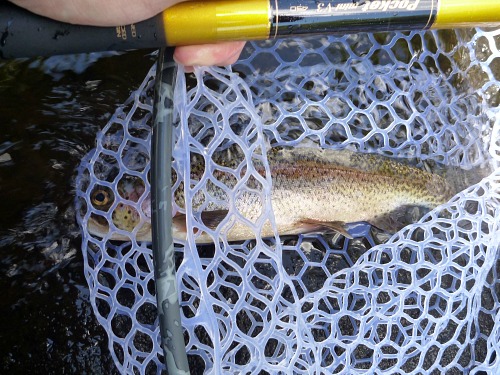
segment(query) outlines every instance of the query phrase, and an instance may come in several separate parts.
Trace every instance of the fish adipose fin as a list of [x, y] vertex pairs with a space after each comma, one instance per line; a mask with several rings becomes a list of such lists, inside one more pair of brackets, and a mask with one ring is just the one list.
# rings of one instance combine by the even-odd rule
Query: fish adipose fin
[[304, 233], [311, 232], [329, 232], [333, 231], [338, 233], [344, 236], [349, 239], [353, 238], [347, 231], [345, 228], [345, 223], [341, 221], [322, 221], [311, 219], [303, 219], [298, 222], [298, 224], [303, 230], [304, 228]]

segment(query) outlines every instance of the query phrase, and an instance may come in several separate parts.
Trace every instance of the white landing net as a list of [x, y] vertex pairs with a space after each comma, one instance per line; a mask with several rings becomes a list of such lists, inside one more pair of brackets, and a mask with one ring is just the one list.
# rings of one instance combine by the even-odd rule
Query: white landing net
[[[192, 374], [340, 374], [369, 373], [494, 374], [500, 367], [500, 167], [500, 30], [468, 30], [371, 34], [248, 43], [240, 61], [231, 68], [197, 68], [194, 79], [179, 72], [176, 86], [173, 167], [175, 171], [174, 194], [185, 196], [185, 203], [172, 211], [187, 214], [187, 231], [206, 230], [215, 238], [215, 246], [196, 246], [194, 234], [176, 245], [177, 273], [188, 357]], [[149, 167], [154, 74], [152, 70], [142, 85], [116, 113], [97, 138], [97, 148], [82, 162], [77, 181], [78, 218], [83, 232], [83, 251], [94, 312], [109, 336], [109, 347], [118, 369], [124, 373], [161, 373], [163, 368], [156, 311], [151, 243], [138, 241], [136, 236], [149, 218]], [[415, 161], [419, 166], [433, 169], [437, 164], [465, 171], [480, 170], [483, 177], [466, 186], [451, 199], [392, 236], [364, 224], [351, 226], [352, 240], [336, 235], [310, 235], [257, 239], [240, 243], [226, 242], [227, 227], [239, 221], [259, 232], [263, 225], [275, 222], [269, 196], [272, 180], [262, 150], [271, 145], [296, 146], [305, 142], [311, 147], [355, 150]], [[219, 186], [229, 206], [229, 214], [215, 231], [204, 226], [198, 210], [212, 207], [216, 198], [207, 193], [213, 184]], [[249, 191], [262, 201], [262, 211], [257, 221], [249, 223], [231, 204], [240, 194]], [[120, 203], [129, 205], [141, 221], [131, 233], [113, 225], [112, 212]], [[97, 209], [90, 198], [97, 185], [114, 191], [114, 205], [106, 211]], [[104, 239], [89, 233], [90, 215], [98, 215], [111, 226]], [[229, 147], [235, 151], [231, 169], [216, 164], [212, 155]], [[136, 198], [120, 193], [120, 188], [130, 180], [142, 181]], [[228, 188], [213, 173], [232, 175], [237, 185]], [[206, 172], [200, 177], [191, 173], [201, 160]], [[255, 170], [255, 162], [267, 167], [264, 177]], [[127, 241], [112, 241], [112, 234], [120, 233]]]

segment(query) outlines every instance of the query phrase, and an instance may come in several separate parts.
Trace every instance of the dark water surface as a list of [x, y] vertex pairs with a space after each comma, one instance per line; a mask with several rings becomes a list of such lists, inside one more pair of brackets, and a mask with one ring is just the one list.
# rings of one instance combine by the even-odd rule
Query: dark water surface
[[94, 317], [89, 301], [89, 293], [83, 271], [83, 260], [80, 248], [81, 240], [74, 212], [74, 180], [80, 159], [94, 146], [96, 132], [103, 127], [118, 105], [124, 102], [131, 92], [139, 86], [154, 61], [149, 51], [136, 51], [117, 56], [102, 57], [85, 68], [90, 56], [66, 57], [37, 60], [0, 62], [0, 161], [0, 208], [0, 290], [1, 296], [0, 345], [1, 373], [20, 374], [114, 374], [116, 370], [108, 350], [106, 333]]

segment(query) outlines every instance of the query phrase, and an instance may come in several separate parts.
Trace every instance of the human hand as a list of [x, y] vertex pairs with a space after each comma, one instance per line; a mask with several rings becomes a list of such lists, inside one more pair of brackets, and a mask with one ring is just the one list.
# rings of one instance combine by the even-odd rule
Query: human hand
[[[134, 1], [122, 0], [10, 0], [14, 3], [35, 13], [61, 21], [76, 24], [102, 26], [114, 26], [135, 23], [152, 17], [180, 1], [176, 0], [138, 0]], [[234, 63], [238, 58], [243, 48], [245, 43], [237, 41], [238, 42], [227, 42], [197, 46], [186, 46], [176, 47], [173, 58], [179, 63], [187, 66], [200, 65], [228, 65]]]

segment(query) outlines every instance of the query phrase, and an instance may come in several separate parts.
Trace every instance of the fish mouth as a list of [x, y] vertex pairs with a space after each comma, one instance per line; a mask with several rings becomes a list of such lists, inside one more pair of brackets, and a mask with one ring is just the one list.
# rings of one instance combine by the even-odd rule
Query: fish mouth
[[[107, 238], [111, 240], [129, 241], [134, 237], [139, 241], [151, 241], [151, 223], [146, 220], [141, 220], [140, 215], [134, 207], [120, 203], [113, 211], [111, 215], [107, 214], [107, 216], [111, 216], [111, 220], [101, 214], [92, 212], [87, 222], [88, 232], [92, 235], [102, 239]], [[111, 221], [114, 225], [109, 225]]]

